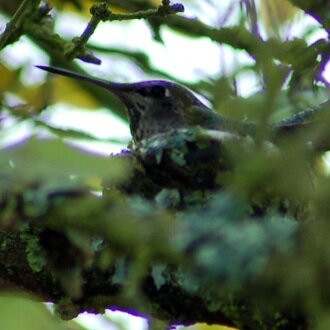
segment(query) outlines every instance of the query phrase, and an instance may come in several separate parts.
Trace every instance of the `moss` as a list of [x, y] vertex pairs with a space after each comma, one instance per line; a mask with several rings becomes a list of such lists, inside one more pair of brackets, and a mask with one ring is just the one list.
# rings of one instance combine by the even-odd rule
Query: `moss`
[[26, 252], [27, 260], [32, 271], [35, 272], [39, 272], [44, 268], [47, 263], [46, 258], [44, 252], [39, 244], [39, 242], [38, 238], [35, 234], [33, 234], [26, 231], [21, 233], [21, 236], [22, 240], [26, 242]]
[[179, 206], [181, 202], [180, 192], [176, 189], [163, 189], [156, 195], [155, 200], [157, 204], [158, 205], [164, 208], [175, 208]]

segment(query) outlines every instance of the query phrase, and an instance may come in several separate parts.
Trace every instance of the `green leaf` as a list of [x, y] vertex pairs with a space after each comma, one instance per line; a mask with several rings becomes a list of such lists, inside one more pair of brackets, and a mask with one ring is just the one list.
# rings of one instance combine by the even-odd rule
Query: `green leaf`
[[1, 168], [9, 167], [18, 174], [28, 179], [54, 178], [55, 179], [63, 178], [68, 179], [68, 177], [74, 178], [89, 179], [97, 177], [106, 178], [117, 182], [122, 178], [126, 177], [128, 166], [127, 158], [121, 157], [104, 157], [81, 150], [68, 145], [60, 140], [43, 140], [32, 138], [13, 147], [2, 150], [0, 164]]
[[44, 305], [41, 303], [34, 302], [26, 297], [21, 297], [13, 295], [9, 295], [0, 297], [0, 319], [1, 329], [12, 330], [22, 330], [20, 329], [29, 330], [65, 330], [65, 327], [61, 325], [61, 322], [51, 315]]

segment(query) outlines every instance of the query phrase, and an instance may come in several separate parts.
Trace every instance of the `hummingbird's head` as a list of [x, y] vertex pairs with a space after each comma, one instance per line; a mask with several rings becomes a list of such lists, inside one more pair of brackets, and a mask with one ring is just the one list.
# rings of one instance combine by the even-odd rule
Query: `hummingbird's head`
[[106, 89], [116, 95], [127, 108], [131, 133], [135, 142], [139, 142], [143, 139], [148, 138], [156, 134], [166, 132], [174, 128], [181, 128], [189, 126], [186, 114], [187, 109], [196, 106], [207, 108], [191, 91], [184, 87], [173, 82], [161, 80], [154, 80], [135, 83], [118, 83], [92, 77], [63, 69], [45, 66], [36, 66], [39, 68], [49, 72], [92, 83]]
[[127, 84], [118, 84], [118, 89], [114, 92], [126, 106], [128, 113], [132, 135], [135, 141], [150, 137], [156, 134], [166, 132], [174, 128], [182, 128], [188, 126], [187, 119], [185, 113], [186, 109], [196, 106], [206, 107], [191, 91], [184, 87], [173, 82], [161, 80], [151, 80], [142, 82]]

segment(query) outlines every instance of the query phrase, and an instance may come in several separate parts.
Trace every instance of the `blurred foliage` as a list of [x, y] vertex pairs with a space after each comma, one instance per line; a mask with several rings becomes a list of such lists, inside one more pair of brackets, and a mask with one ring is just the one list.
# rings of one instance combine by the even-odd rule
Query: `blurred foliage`
[[291, 3], [285, 0], [266, 0], [260, 2], [260, 17], [266, 30], [270, 34], [280, 35], [282, 29], [288, 21], [292, 23], [296, 17], [299, 12], [298, 8], [293, 6]]
[[22, 173], [27, 180], [31, 180], [47, 178], [57, 180], [62, 177], [64, 183], [71, 176], [77, 176], [81, 179], [87, 179], [95, 176], [100, 178], [105, 177], [112, 181], [115, 180], [121, 181], [123, 177], [127, 176], [126, 162], [119, 158], [101, 157], [94, 155], [90, 155], [83, 151], [76, 150], [59, 140], [44, 140], [31, 139], [12, 149], [8, 149], [2, 153], [1, 164], [3, 169], [8, 163], [18, 173]]
[[[261, 295], [259, 303], [267, 305], [269, 301], [283, 298], [300, 302], [306, 317], [316, 320], [319, 330], [329, 325], [327, 292], [329, 272], [328, 216], [329, 212], [329, 181], [323, 160], [325, 151], [313, 150], [306, 140], [329, 140], [328, 126], [329, 118], [325, 113], [315, 126], [270, 142], [273, 134], [263, 127], [318, 105], [329, 98], [329, 84], [324, 72], [329, 59], [328, 36], [309, 41], [310, 29], [294, 39], [290, 35], [290, 27], [298, 16], [311, 15], [321, 24], [313, 29], [327, 35], [328, 18], [318, 5], [300, 5], [300, 1], [271, 0], [263, 1], [230, 1], [223, 6], [217, 1], [181, 1], [195, 14], [196, 19], [170, 13], [161, 16], [156, 9], [167, 1], [135, 0], [108, 0], [110, 10], [105, 13], [109, 20], [91, 15], [90, 8], [96, 4], [103, 8], [99, 1], [58, 0], [45, 4], [38, 1], [21, 1], [3, 0], [0, 4], [0, 12], [7, 24], [0, 36], [0, 135], [1, 149], [0, 172], [1, 233], [18, 232], [24, 242], [30, 273], [18, 286], [24, 288], [33, 282], [33, 272], [40, 274], [49, 266], [53, 285], [56, 278], [62, 290], [54, 289], [60, 316], [68, 319], [87, 306], [58, 297], [61, 290], [70, 297], [81, 297], [88, 281], [83, 277], [96, 264], [99, 269], [90, 275], [92, 284], [99, 271], [114, 271], [104, 277], [113, 285], [124, 284], [124, 292], [115, 303], [145, 311], [150, 304], [158, 313], [162, 306], [142, 293], [142, 281], [150, 269], [158, 289], [175, 284], [206, 301], [205, 315], [219, 308], [227, 318], [226, 323], [240, 325], [245, 321], [267, 328], [261, 315], [229, 299], [220, 308], [224, 285], [233, 282], [235, 290], [249, 285], [266, 267], [274, 284], [281, 283], [270, 298], [258, 292], [258, 283], [252, 293]], [[123, 142], [119, 139], [100, 138], [78, 127], [70, 127], [53, 124], [48, 106], [61, 102], [92, 111], [99, 107], [107, 107], [110, 113], [126, 118], [125, 110], [112, 95], [86, 84], [62, 78], [46, 77], [41, 83], [35, 76], [36, 69], [30, 64], [40, 64], [30, 48], [26, 48], [30, 58], [20, 49], [25, 43], [40, 48], [52, 64], [82, 72], [80, 64], [106, 62], [102, 78], [129, 81], [131, 77], [170, 79], [183, 84], [204, 96], [217, 112], [228, 117], [260, 124], [254, 137], [234, 138], [197, 129], [171, 136], [166, 135], [130, 148], [112, 157], [101, 157], [73, 146], [71, 142]], [[208, 75], [199, 67], [200, 76], [192, 82], [158, 67], [156, 55], [133, 41], [139, 37], [127, 34], [126, 46], [99, 44], [85, 35], [100, 24], [108, 24], [110, 37], [114, 25], [122, 24], [123, 28], [140, 14], [155, 46], [166, 50], [165, 31], [179, 35], [193, 43], [204, 37], [220, 46], [223, 63], [213, 75]], [[78, 326], [61, 323], [39, 304], [13, 294], [0, 298], [0, 324], [5, 329], [72, 329]], [[62, 13], [79, 17], [86, 27], [73, 39], [57, 29], [57, 22], [64, 19]], [[178, 296], [167, 304], [178, 308], [176, 316], [189, 321], [182, 316], [189, 304]], [[102, 312], [105, 305], [114, 304], [97, 296], [93, 311]], [[186, 329], [231, 329], [225, 327], [200, 323]], [[280, 330], [287, 316], [270, 316], [265, 313]], [[293, 238], [298, 223], [302, 223], [297, 250]], [[230, 47], [235, 66], [229, 69], [225, 60]], [[250, 83], [254, 85], [252, 94], [243, 93]], [[0, 252], [10, 246], [9, 240], [1, 244]], [[173, 270], [181, 261], [184, 268]], [[300, 288], [298, 283], [305, 283], [305, 292]], [[44, 229], [41, 233], [35, 228], [39, 225]], [[284, 254], [284, 262], [276, 254]], [[41, 286], [48, 282], [42, 277]]]
[[[56, 318], [50, 314], [46, 307], [37, 302], [31, 300], [31, 297], [23, 297], [13, 293], [5, 295], [7, 294], [2, 293], [2, 297], [0, 299], [0, 321], [4, 329], [13, 330], [25, 329], [30, 330], [69, 330], [66, 326]], [[21, 316], [17, 317], [17, 312], [18, 310]]]

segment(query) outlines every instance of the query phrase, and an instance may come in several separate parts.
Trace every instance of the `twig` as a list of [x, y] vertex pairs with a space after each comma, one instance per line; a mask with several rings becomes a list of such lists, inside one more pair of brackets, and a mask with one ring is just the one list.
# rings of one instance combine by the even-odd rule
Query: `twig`
[[143, 10], [128, 14], [114, 14], [108, 7], [107, 3], [102, 3], [93, 5], [90, 10], [92, 16], [86, 28], [83, 32], [81, 36], [73, 39], [73, 43], [71, 47], [67, 50], [66, 55], [69, 59], [74, 59], [81, 51], [91, 37], [100, 21], [117, 21], [137, 19], [147, 19], [153, 17], [163, 17], [185, 11], [182, 4], [176, 4], [170, 5], [170, 1], [164, 0], [160, 6], [156, 9]]
[[41, 0], [24, 0], [21, 4], [18, 9], [13, 16], [11, 20], [7, 23], [5, 31], [2, 34], [0, 40], [0, 49], [2, 49], [11, 41], [18, 39], [21, 34], [20, 30], [24, 31], [22, 28], [25, 22], [25, 18], [30, 18], [28, 14], [35, 11], [39, 4]]

